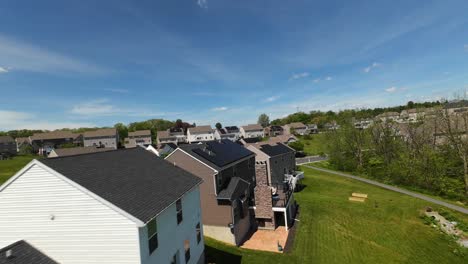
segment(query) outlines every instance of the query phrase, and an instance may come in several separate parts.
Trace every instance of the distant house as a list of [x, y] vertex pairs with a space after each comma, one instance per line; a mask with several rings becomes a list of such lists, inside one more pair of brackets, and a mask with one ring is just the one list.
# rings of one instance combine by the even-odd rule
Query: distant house
[[12, 156], [17, 154], [17, 148], [15, 140], [12, 137], [8, 136], [0, 136], [0, 159], [4, 156]]
[[[0, 188], [0, 248], [13, 248], [12, 253], [18, 257], [2, 262], [4, 255], [0, 256], [0, 263], [69, 263], [73, 264], [92, 263], [108, 264], [123, 263], [133, 264], [168, 263], [203, 263], [204, 240], [201, 220], [200, 197], [200, 189], [201, 179], [155, 156], [142, 148], [128, 149], [51, 159], [33, 160]], [[25, 255], [42, 257], [30, 262], [27, 258], [22, 262], [20, 258]], [[21, 248], [32, 252], [19, 252]]]
[[187, 140], [189, 144], [193, 143], [207, 141], [214, 140], [214, 132], [210, 125], [207, 125], [203, 126], [191, 127], [187, 129]]
[[[270, 137], [268, 140], [264, 141], [267, 144], [276, 144], [278, 143], [289, 144], [289, 143], [297, 141], [297, 137], [293, 135], [278, 135], [280, 136]], [[251, 142], [254, 143], [256, 142]]]
[[193, 173], [204, 180], [200, 189], [201, 191], [202, 216], [204, 227], [204, 233], [205, 235], [230, 244], [241, 245], [255, 226], [253, 214], [249, 209], [255, 185], [255, 154], [242, 146], [229, 140], [222, 140], [220, 141], [209, 141], [198, 144], [182, 145], [165, 159], [175, 165]]
[[255, 161], [256, 180], [255, 195], [255, 216], [259, 228], [270, 229], [274, 229], [279, 226], [285, 226], [287, 230], [293, 223], [297, 208], [293, 193], [297, 184], [303, 177], [303, 172], [294, 171], [296, 167], [295, 156], [295, 150], [279, 142], [278, 144], [250, 144], [246, 147], [256, 154]]
[[265, 136], [272, 137], [276, 136], [283, 135], [284, 131], [283, 127], [274, 125], [267, 127], [264, 130], [264, 132]]
[[219, 140], [224, 139], [228, 139], [232, 141], [235, 141], [239, 139], [240, 137], [240, 129], [235, 126], [229, 126], [231, 127], [226, 127], [219, 129], [215, 129], [214, 134], [215, 139]]
[[159, 147], [163, 144], [168, 143], [180, 144], [178, 143], [184, 143], [188, 140], [182, 128], [173, 128], [163, 131], [158, 131], [157, 134], [157, 143]]
[[246, 138], [261, 138], [265, 136], [264, 133], [264, 129], [261, 125], [257, 124], [250, 124], [246, 126], [241, 126], [240, 130], [241, 136], [241, 137]]
[[113, 148], [100, 148], [93, 146], [89, 146], [91, 147], [82, 147], [68, 148], [54, 149], [48, 154], [48, 158], [64, 157], [71, 156], [101, 152], [116, 150]]
[[401, 115], [397, 112], [385, 112], [376, 116], [376, 119], [384, 122], [388, 121], [392, 121], [397, 122], [400, 116]]
[[149, 130], [141, 130], [137, 131], [131, 132], [128, 133], [128, 137], [124, 139], [124, 142], [125, 148], [132, 148], [138, 146], [148, 146], [152, 144], [152, 138], [151, 131]]
[[19, 152], [22, 146], [25, 145], [31, 145], [30, 138], [28, 137], [17, 137], [19, 138], [15, 138], [16, 145], [17, 149], [17, 152]]
[[302, 123], [300, 122], [293, 122], [295, 123], [291, 123], [284, 126], [284, 130], [287, 135], [291, 134], [304, 135], [309, 134], [308, 127]]
[[340, 124], [339, 126], [336, 121], [334, 121], [324, 124], [324, 128], [327, 130], [338, 130], [340, 128]]
[[164, 144], [157, 150], [158, 154], [156, 154], [160, 157], [164, 157], [167, 156], [177, 149], [179, 147], [173, 143], [167, 143], [165, 144]]
[[78, 146], [82, 144], [82, 135], [80, 134], [73, 133], [69, 131], [54, 131], [52, 132], [40, 133], [36, 133], [30, 137], [30, 141], [34, 151], [40, 155], [47, 155], [54, 149], [59, 148], [63, 145], [68, 145], [73, 144]]
[[317, 124], [309, 124], [308, 123], [307, 128], [310, 134], [315, 134], [319, 133], [318, 126]]
[[94, 146], [99, 147], [112, 148], [117, 149], [118, 145], [118, 141], [119, 139], [117, 131], [115, 128], [108, 128], [104, 129], [100, 129], [93, 131], [88, 131], [83, 134], [83, 142], [85, 147]]
[[358, 129], [367, 129], [375, 122], [371, 119], [362, 119], [354, 122], [354, 127]]

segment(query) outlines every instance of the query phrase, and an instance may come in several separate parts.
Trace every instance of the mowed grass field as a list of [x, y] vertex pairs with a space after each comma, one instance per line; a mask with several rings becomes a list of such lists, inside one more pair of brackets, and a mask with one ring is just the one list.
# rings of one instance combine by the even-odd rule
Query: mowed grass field
[[315, 155], [326, 154], [328, 151], [327, 134], [325, 133], [321, 133], [319, 134], [313, 134], [309, 135], [309, 139], [305, 139], [303, 136], [299, 136], [299, 141], [303, 143], [304, 145], [304, 152], [308, 155]]
[[[424, 224], [420, 216], [422, 210], [427, 206], [431, 206], [437, 210], [437, 206], [421, 200], [375, 187], [370, 185], [326, 173], [319, 172], [303, 167], [306, 177], [303, 183], [308, 186], [295, 196], [301, 208], [300, 220], [292, 253], [286, 254], [267, 253], [241, 249], [226, 245], [211, 239], [206, 239], [207, 249], [207, 261], [214, 263], [399, 263], [468, 263], [468, 251], [458, 246], [452, 238]], [[369, 199], [364, 203], [349, 202], [348, 198], [352, 192], [368, 193]], [[468, 216], [462, 214], [452, 213], [467, 223]]]
[[35, 156], [16, 156], [16, 157], [6, 160], [0, 160], [0, 185], [4, 183], [6, 181], [18, 171], [31, 161], [31, 160], [35, 158]]

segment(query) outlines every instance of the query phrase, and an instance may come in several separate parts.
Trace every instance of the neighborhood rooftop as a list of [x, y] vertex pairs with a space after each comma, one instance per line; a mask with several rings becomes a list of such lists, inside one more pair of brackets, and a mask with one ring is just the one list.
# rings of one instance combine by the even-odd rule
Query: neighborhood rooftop
[[288, 153], [293, 152], [294, 152], [294, 150], [287, 146], [281, 143], [280, 143], [273, 145], [267, 144], [263, 144], [259, 146], [257, 146], [258, 148], [269, 156], [271, 157]]
[[113, 151], [116, 149], [112, 148], [98, 148], [94, 146], [89, 146], [91, 147], [84, 147], [66, 148], [54, 149], [53, 151], [60, 157], [71, 156], [85, 154], [101, 152], [109, 151]]
[[111, 136], [116, 135], [117, 131], [115, 128], [107, 128], [103, 129], [99, 129], [94, 131], [88, 131], [83, 134], [83, 136], [86, 138], [99, 137]]
[[13, 138], [9, 136], [0, 136], [0, 143], [6, 143], [15, 142]]
[[207, 126], [202, 126], [190, 127], [189, 129], [190, 133], [203, 133], [212, 132], [213, 130], [210, 125], [205, 125]]
[[[58, 263], [47, 256], [43, 253], [38, 250], [24, 240], [20, 240], [10, 245], [0, 249], [0, 264], [56, 264]], [[8, 258], [7, 253], [8, 251], [10, 255], [11, 254]]]
[[31, 137], [32, 140], [44, 140], [57, 139], [76, 138], [80, 135], [78, 134], [76, 134], [69, 131], [54, 131], [52, 132], [40, 133], [36, 133], [32, 136]]
[[184, 194], [200, 183], [201, 179], [157, 157], [142, 148], [129, 149], [81, 155], [61, 158], [39, 160], [44, 164], [123, 210], [145, 223], [149, 221], [178, 199]]
[[209, 141], [199, 144], [183, 145], [179, 147], [190, 155], [195, 157], [208, 165], [214, 169], [219, 170], [228, 165], [232, 163], [250, 156], [255, 154], [238, 144], [226, 139], [221, 140]]
[[263, 130], [263, 127], [261, 125], [257, 124], [248, 124], [250, 125], [243, 126], [241, 127], [245, 130], [243, 131], [254, 131]]
[[143, 136], [151, 136], [151, 131], [149, 130], [138, 130], [140, 131], [128, 132], [128, 137]]

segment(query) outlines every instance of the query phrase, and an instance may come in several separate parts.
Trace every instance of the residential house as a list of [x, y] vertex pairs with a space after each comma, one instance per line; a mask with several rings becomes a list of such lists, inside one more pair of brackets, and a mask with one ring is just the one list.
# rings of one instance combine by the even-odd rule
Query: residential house
[[264, 135], [268, 137], [273, 137], [277, 136], [282, 135], [284, 134], [284, 130], [283, 127], [274, 125], [267, 127], [264, 130]]
[[[142, 148], [128, 149], [32, 161], [0, 188], [0, 248], [24, 241], [56, 262], [68, 264], [96, 263], [105, 264], [126, 263], [130, 264], [171, 263], [204, 263], [203, 255], [204, 247], [200, 203], [200, 189], [201, 179], [155, 156]], [[28, 263], [43, 263], [36, 261]]]
[[116, 128], [107, 128], [103, 129], [99, 129], [94, 131], [88, 131], [83, 134], [83, 139], [84, 145], [85, 147], [94, 146], [99, 147], [112, 148], [116, 149], [118, 148], [118, 144], [119, 138]]
[[18, 152], [19, 152], [22, 146], [25, 145], [31, 145], [30, 138], [31, 137], [17, 137], [19, 138], [15, 138], [16, 145], [17, 151]]
[[310, 134], [317, 134], [319, 133], [318, 126], [317, 124], [308, 124], [307, 127]]
[[376, 119], [384, 122], [388, 121], [392, 121], [397, 122], [400, 116], [401, 115], [397, 112], [385, 112], [376, 116]]
[[215, 129], [214, 134], [214, 138], [218, 140], [224, 139], [228, 139], [232, 141], [236, 141], [239, 139], [240, 135], [240, 133], [239, 128], [238, 128], [235, 126], [229, 126], [231, 127], [226, 127], [219, 129]]
[[248, 205], [253, 197], [253, 192], [255, 185], [255, 154], [240, 145], [228, 140], [221, 140], [219, 141], [209, 141], [198, 144], [182, 145], [168, 156], [166, 160], [181, 168], [191, 172], [204, 180], [200, 188], [201, 196], [203, 226], [205, 235], [227, 243], [237, 245], [241, 245], [255, 226], [255, 222], [253, 212], [249, 211]]
[[125, 147], [126, 148], [130, 148], [138, 146], [144, 146], [146, 147], [152, 144], [152, 138], [151, 131], [149, 130], [140, 130], [138, 131], [130, 132], [128, 133], [128, 137], [124, 139]]
[[354, 122], [354, 127], [357, 129], [367, 129], [375, 122], [371, 119], [362, 119]]
[[17, 149], [15, 140], [11, 137], [9, 136], [0, 136], [0, 158], [4, 156], [12, 156], [17, 154]]
[[256, 154], [255, 161], [256, 178], [255, 197], [255, 215], [259, 229], [274, 229], [280, 226], [285, 226], [287, 229], [293, 225], [297, 209], [297, 205], [294, 199], [293, 193], [299, 180], [303, 178], [303, 172], [296, 171], [295, 154], [295, 150], [282, 143], [272, 144], [259, 143], [261, 144], [250, 144], [246, 147]]
[[52, 132], [40, 133], [36, 133], [31, 136], [29, 141], [30, 141], [33, 148], [34, 152], [40, 155], [48, 155], [53, 149], [60, 148], [65, 145], [69, 146], [72, 145], [78, 146], [82, 144], [82, 135], [80, 134], [73, 133], [69, 131], [54, 131]]
[[264, 130], [262, 126], [258, 124], [250, 124], [246, 126], [241, 126], [240, 130], [241, 136], [241, 137], [246, 138], [261, 138], [265, 136], [264, 134]]
[[[268, 140], [264, 141], [266, 144], [273, 144], [282, 143], [287, 145], [289, 143], [297, 141], [297, 137], [293, 135], [281, 135], [277, 136], [268, 138]], [[257, 143], [255, 142], [250, 142], [253, 143]]]
[[162, 145], [161, 148], [157, 149], [158, 154], [156, 154], [160, 157], [165, 157], [167, 156], [178, 148], [178, 146], [176, 144], [172, 143], [166, 143]]
[[206, 141], [214, 140], [214, 132], [210, 125], [204, 125], [206, 126], [201, 126], [191, 127], [187, 129], [187, 140], [189, 144]]
[[300, 122], [294, 122], [284, 126], [284, 128], [285, 134], [289, 135], [291, 134], [304, 135], [309, 134], [308, 127], [302, 123]]
[[182, 128], [173, 128], [163, 131], [158, 131], [157, 134], [157, 145], [160, 146], [163, 144], [168, 143], [173, 143], [177, 145], [177, 144], [186, 142], [187, 138]]
[[399, 119], [399, 122], [416, 122], [422, 120], [423, 117], [424, 119], [425, 113], [425, 109], [419, 108], [415, 109], [410, 109], [401, 111]]
[[109, 151], [116, 150], [113, 148], [99, 148], [95, 146], [90, 146], [88, 147], [82, 147], [68, 148], [54, 149], [48, 154], [48, 158], [64, 157], [71, 156], [86, 154], [93, 153]]
[[338, 130], [340, 128], [340, 124], [339, 126], [336, 121], [331, 121], [333, 122], [329, 122], [324, 124], [324, 128], [327, 130]]

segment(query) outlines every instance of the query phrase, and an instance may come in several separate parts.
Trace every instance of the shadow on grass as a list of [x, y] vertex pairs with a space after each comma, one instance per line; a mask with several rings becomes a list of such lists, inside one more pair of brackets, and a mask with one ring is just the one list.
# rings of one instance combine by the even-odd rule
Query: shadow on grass
[[206, 263], [213, 263], [240, 264], [242, 259], [242, 256], [230, 253], [207, 245], [205, 245], [205, 257]]

